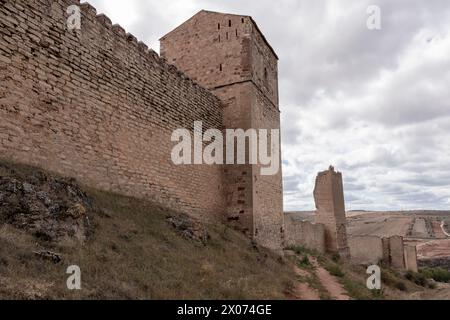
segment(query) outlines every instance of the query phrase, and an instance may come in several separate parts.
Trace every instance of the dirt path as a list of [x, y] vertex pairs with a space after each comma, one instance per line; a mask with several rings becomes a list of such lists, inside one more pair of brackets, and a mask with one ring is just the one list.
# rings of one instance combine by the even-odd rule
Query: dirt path
[[[350, 300], [350, 298], [345, 290], [336, 277], [332, 276], [329, 272], [320, 265], [314, 257], [308, 257], [315, 268], [315, 271], [307, 271], [300, 268], [294, 265], [293, 268], [296, 275], [302, 278], [312, 277], [316, 277], [319, 281], [321, 285], [326, 291], [331, 299], [336, 300]], [[293, 299], [300, 300], [321, 300], [320, 293], [318, 289], [312, 287], [307, 283], [298, 281], [294, 285], [294, 287], [291, 293]]]
[[322, 285], [328, 292], [332, 299], [337, 300], [351, 300], [347, 293], [343, 287], [339, 282], [336, 277], [332, 276], [327, 270], [320, 266], [316, 259], [311, 258], [312, 263], [316, 268], [315, 272], [318, 278]]
[[446, 237], [450, 237], [450, 234], [446, 232], [445, 227], [445, 223], [446, 222], [442, 221], [440, 226], [443, 233], [444, 233]]
[[[295, 299], [298, 300], [321, 300], [320, 295], [318, 290], [313, 288], [306, 283], [297, 282], [294, 286], [293, 293]], [[301, 269], [296, 266], [294, 266], [294, 270], [295, 274], [302, 277], [307, 277], [311, 275], [306, 271]]]
[[308, 284], [304, 283], [297, 283], [294, 289], [294, 294], [297, 298], [297, 300], [321, 300], [320, 297], [318, 290], [311, 288]]

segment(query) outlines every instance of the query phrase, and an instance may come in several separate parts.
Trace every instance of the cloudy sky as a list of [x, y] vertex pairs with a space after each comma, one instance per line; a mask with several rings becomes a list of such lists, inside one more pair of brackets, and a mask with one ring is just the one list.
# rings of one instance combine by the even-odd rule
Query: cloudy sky
[[[411, 209], [450, 209], [450, 0], [251, 0], [244, 1], [230, 0], [129, 0], [125, 1], [90, 0], [99, 13], [104, 13], [154, 49], [160, 51], [157, 39], [202, 9], [249, 15], [254, 18], [280, 57], [280, 101], [282, 113], [285, 210], [314, 210], [312, 194], [316, 172], [326, 169], [331, 163], [343, 173], [347, 209], [388, 210]], [[369, 5], [378, 5], [381, 10], [381, 30], [369, 30], [366, 23], [369, 16], [366, 11]]]

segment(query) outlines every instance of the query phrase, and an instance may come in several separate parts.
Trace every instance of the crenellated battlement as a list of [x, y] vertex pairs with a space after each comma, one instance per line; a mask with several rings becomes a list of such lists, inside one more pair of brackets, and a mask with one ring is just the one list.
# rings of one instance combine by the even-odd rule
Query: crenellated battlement
[[[204, 44], [185, 57], [196, 60], [199, 74], [180, 66], [180, 62], [160, 56], [132, 34], [87, 3], [74, 0], [3, 0], [0, 12], [0, 158], [41, 167], [47, 170], [78, 179], [83, 184], [105, 190], [147, 199], [202, 220], [237, 222], [238, 227], [264, 246], [279, 250], [282, 244], [283, 220], [281, 170], [273, 176], [261, 176], [258, 165], [177, 165], [170, 159], [175, 144], [171, 137], [175, 130], [185, 127], [193, 136], [194, 122], [201, 121], [204, 130], [229, 128], [278, 130], [280, 126], [277, 79], [277, 56], [250, 17], [203, 12], [202, 17], [214, 17], [211, 24], [205, 20]], [[81, 29], [67, 27], [68, 7], [78, 4], [81, 15]], [[217, 17], [227, 17], [217, 23]]]
[[109, 17], [102, 13], [98, 14], [96, 8], [87, 2], [80, 3], [80, 1], [74, 1], [60, 0], [58, 1], [64, 3], [68, 6], [72, 4], [79, 5], [82, 12], [83, 18], [89, 19], [93, 24], [97, 23], [105, 28], [105, 31], [112, 31], [112, 34], [116, 36], [115, 41], [121, 41], [126, 40], [130, 47], [131, 48], [137, 48], [139, 53], [142, 54], [142, 58], [147, 60], [151, 63], [156, 63], [163, 69], [179, 77], [181, 81], [186, 81], [196, 88], [200, 90], [204, 88], [180, 70], [174, 65], [169, 63], [164, 59], [159, 56], [159, 54], [149, 47], [143, 42], [137, 39], [137, 37], [126, 31], [123, 27], [118, 24], [113, 24]]
[[[178, 128], [191, 129], [195, 121], [202, 121], [205, 128], [222, 128], [223, 115], [221, 102], [213, 93], [197, 84], [175, 67], [169, 64], [144, 43], [102, 14], [88, 3], [64, 0], [6, 0], [0, 11], [0, 157], [9, 160], [39, 166], [45, 169], [76, 178], [82, 183], [105, 190], [148, 199], [205, 220], [223, 217], [225, 209], [221, 166], [206, 166], [190, 167], [174, 165], [171, 160], [172, 143], [171, 134]], [[73, 4], [81, 6], [81, 30], [68, 30], [66, 9]], [[26, 32], [22, 32], [16, 27], [20, 24]]]

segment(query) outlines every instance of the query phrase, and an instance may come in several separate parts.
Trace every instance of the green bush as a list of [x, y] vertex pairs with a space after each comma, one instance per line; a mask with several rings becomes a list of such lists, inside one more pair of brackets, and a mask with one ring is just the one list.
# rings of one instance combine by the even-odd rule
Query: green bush
[[410, 271], [408, 271], [405, 276], [405, 278], [411, 281], [420, 286], [424, 287], [428, 287], [429, 283], [426, 276], [425, 275], [421, 273], [417, 273]]
[[299, 266], [302, 267], [307, 268], [312, 267], [312, 265], [307, 255], [304, 255], [302, 259], [299, 262]]
[[344, 273], [338, 265], [334, 264], [330, 264], [326, 266], [326, 268], [329, 272], [332, 275], [341, 278], [342, 278], [346, 275]]
[[333, 254], [332, 258], [332, 262], [333, 260], [336, 264], [337, 263], [339, 262], [341, 258], [339, 254]]
[[407, 291], [407, 288], [404, 282], [399, 281], [399, 283], [398, 281], [395, 285], [395, 288], [401, 291]]
[[316, 256], [319, 254], [315, 251], [304, 247], [298, 246], [290, 246], [285, 248], [285, 249], [288, 250], [295, 252], [298, 255], [302, 255], [307, 254], [311, 255]]
[[447, 270], [442, 268], [424, 268], [420, 270], [420, 274], [421, 274], [428, 279], [432, 279], [438, 282], [450, 283], [450, 271]]
[[383, 269], [381, 275], [381, 277], [382, 283], [388, 286], [395, 286], [397, 283], [398, 282], [396, 274], [392, 271], [388, 269]]

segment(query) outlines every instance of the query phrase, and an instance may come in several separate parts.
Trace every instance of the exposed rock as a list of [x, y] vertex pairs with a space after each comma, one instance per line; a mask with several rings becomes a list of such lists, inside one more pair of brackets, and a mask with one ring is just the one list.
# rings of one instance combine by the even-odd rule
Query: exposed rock
[[199, 222], [194, 220], [186, 215], [180, 215], [178, 216], [171, 216], [167, 217], [167, 222], [173, 226], [180, 234], [183, 237], [188, 240], [197, 241], [195, 242], [200, 242], [205, 245], [210, 238], [210, 236], [207, 231], [204, 225]]
[[61, 255], [50, 251], [36, 251], [35, 254], [42, 258], [46, 260], [49, 260], [56, 264], [62, 261]]
[[90, 200], [87, 196], [76, 184], [74, 180], [56, 177], [44, 173], [38, 170], [25, 173], [20, 173], [4, 164], [0, 164], [0, 225], [5, 223], [29, 232], [41, 240], [60, 242], [69, 245], [83, 243], [91, 229], [89, 215], [94, 211]]

